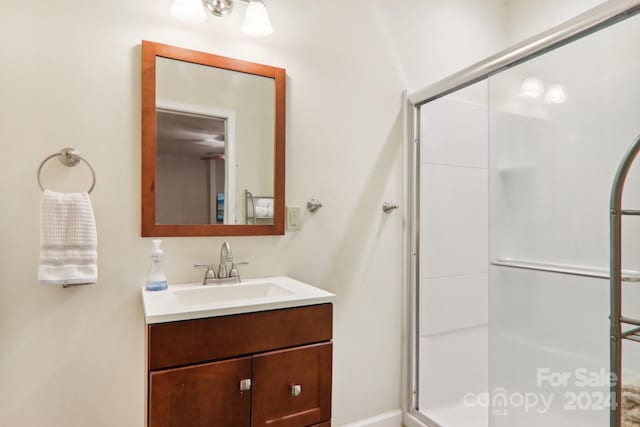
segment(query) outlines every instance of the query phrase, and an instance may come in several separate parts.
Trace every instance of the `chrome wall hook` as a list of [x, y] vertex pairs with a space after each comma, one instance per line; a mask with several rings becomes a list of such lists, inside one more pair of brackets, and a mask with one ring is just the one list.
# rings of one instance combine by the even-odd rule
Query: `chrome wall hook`
[[312, 213], [316, 213], [323, 205], [319, 200], [312, 198], [307, 202], [307, 207], [308, 211]]
[[383, 204], [382, 208], [385, 214], [390, 214], [393, 210], [398, 209], [398, 205], [394, 203], [389, 201], [385, 201]]

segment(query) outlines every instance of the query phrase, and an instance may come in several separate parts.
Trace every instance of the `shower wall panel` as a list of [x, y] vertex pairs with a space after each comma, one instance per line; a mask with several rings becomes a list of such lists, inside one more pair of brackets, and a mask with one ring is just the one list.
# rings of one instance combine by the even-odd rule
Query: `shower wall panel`
[[486, 425], [487, 413], [480, 408], [464, 407], [464, 396], [469, 392], [482, 393], [488, 389], [488, 291], [487, 258], [488, 254], [487, 131], [486, 81], [428, 104], [422, 107], [421, 124], [420, 206], [421, 210], [420, 271], [419, 409], [425, 415], [443, 426], [472, 425], [464, 420], [470, 420], [474, 426]]

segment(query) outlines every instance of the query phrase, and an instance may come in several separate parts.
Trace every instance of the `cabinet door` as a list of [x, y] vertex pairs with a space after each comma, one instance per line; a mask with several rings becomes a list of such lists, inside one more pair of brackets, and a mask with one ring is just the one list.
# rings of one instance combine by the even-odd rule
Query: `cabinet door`
[[247, 357], [214, 363], [204, 364], [155, 372], [151, 372], [149, 386], [149, 427], [250, 427], [251, 390], [241, 391], [240, 381], [251, 378], [251, 358]]
[[287, 427], [310, 426], [330, 419], [331, 411], [332, 343], [320, 344], [262, 354], [253, 357], [253, 383], [252, 426]]

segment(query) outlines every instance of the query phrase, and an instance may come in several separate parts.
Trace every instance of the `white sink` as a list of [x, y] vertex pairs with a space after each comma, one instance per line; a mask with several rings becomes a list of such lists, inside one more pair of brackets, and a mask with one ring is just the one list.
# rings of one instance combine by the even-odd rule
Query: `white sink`
[[168, 290], [152, 292], [142, 289], [142, 293], [146, 324], [220, 316], [333, 302], [336, 298], [333, 294], [291, 278], [282, 276], [259, 279], [250, 279], [238, 284], [211, 285], [193, 284], [169, 285]]
[[291, 291], [270, 282], [259, 282], [257, 283], [236, 284], [218, 285], [212, 285], [184, 288], [182, 289], [178, 288], [174, 290], [174, 294], [178, 303], [184, 305], [194, 305], [222, 303], [247, 299], [266, 298], [278, 296], [291, 295]]

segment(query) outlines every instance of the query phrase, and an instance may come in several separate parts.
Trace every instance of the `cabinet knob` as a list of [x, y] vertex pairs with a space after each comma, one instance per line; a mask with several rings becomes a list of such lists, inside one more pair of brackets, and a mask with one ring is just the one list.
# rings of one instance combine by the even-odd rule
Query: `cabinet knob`
[[294, 397], [296, 397], [300, 395], [302, 391], [302, 386], [297, 384], [295, 385], [291, 385], [291, 395]]
[[251, 389], [251, 379], [242, 379], [240, 382], [240, 390], [241, 392], [248, 391]]

